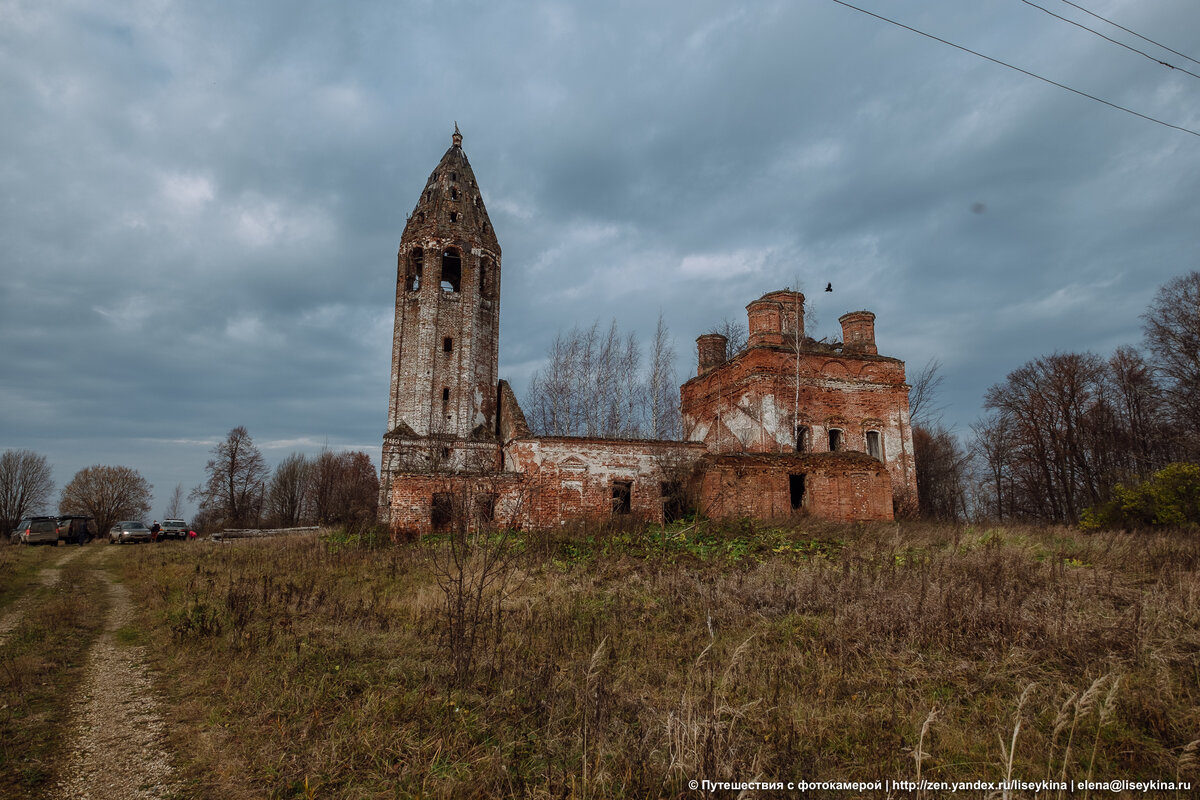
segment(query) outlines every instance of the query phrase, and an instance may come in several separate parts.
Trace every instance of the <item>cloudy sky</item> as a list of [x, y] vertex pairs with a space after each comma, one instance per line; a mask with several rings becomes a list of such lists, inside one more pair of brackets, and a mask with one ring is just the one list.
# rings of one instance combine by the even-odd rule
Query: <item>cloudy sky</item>
[[[232, 2], [0, 0], [0, 449], [25, 448], [47, 455], [59, 487], [88, 464], [127, 464], [153, 482], [160, 519], [172, 488], [201, 484], [209, 449], [233, 427], [245, 424], [272, 466], [289, 453], [351, 448], [377, 454], [385, 426], [396, 251], [405, 220], [458, 123], [504, 253], [500, 371], [522, 393], [555, 331], [600, 318], [649, 337], [660, 310], [674, 337], [681, 380], [694, 370], [695, 338], [767, 291], [792, 285], [810, 296], [810, 333], [833, 334], [842, 312], [874, 310], [880, 352], [907, 360], [911, 374], [933, 357], [943, 362], [945, 419], [966, 435], [987, 387], [1032, 358], [1058, 350], [1109, 351], [1141, 340], [1139, 317], [1159, 284], [1200, 266], [1200, 137], [1134, 116], [827, 0], [623, 2]], [[1174, 126], [1200, 131], [1200, 79], [1115, 45], [1018, 0], [860, 0], [863, 8]], [[1087, 9], [1194, 58], [1200, 58], [1200, 7], [1192, 0], [1078, 0]], [[1047, 8], [1197, 74], [1200, 67], [1056, 0], [1037, 0]]]

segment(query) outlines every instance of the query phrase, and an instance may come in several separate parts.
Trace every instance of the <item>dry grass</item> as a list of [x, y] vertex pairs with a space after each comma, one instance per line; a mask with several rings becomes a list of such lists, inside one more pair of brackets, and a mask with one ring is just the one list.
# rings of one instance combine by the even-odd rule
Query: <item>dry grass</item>
[[71, 699], [75, 698], [87, 652], [102, 626], [107, 600], [102, 583], [78, 561], [64, 566], [58, 581], [52, 587], [42, 586], [32, 579], [38, 569], [48, 564], [51, 550], [40, 548], [0, 557], [0, 563], [6, 560], [25, 592], [3, 608], [6, 612], [19, 603], [20, 618], [0, 645], [0, 797], [39, 797], [46, 790], [62, 760]]
[[139, 624], [182, 714], [174, 733], [197, 797], [692, 797], [687, 780], [824, 779], [1037, 780], [1050, 777], [1195, 778], [1200, 702], [1200, 540], [1184, 535], [1081, 534], [1064, 529], [1004, 528], [984, 530], [914, 524], [846, 526], [808, 521], [797, 527], [683, 525], [667, 530], [575, 531], [522, 538], [493, 621], [475, 648], [471, 681], [452, 689], [456, 657], [435, 572], [437, 541], [376, 550], [326, 538], [131, 549], [125, 572], [135, 596], [152, 597]]

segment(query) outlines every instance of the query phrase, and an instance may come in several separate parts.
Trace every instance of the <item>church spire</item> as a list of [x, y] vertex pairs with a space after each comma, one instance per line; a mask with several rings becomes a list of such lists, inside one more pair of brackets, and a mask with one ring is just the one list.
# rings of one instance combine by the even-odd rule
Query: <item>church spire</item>
[[454, 127], [454, 132], [452, 136], [452, 140], [453, 146], [461, 148], [463, 138], [455, 120]]

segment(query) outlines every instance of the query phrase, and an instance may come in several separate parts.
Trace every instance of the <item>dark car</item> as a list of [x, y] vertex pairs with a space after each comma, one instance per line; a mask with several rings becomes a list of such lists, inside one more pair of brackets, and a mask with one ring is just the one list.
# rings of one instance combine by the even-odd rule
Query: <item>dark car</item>
[[141, 521], [122, 521], [113, 526], [109, 532], [109, 543], [119, 544], [130, 542], [151, 542], [151, 531]]
[[86, 526], [85, 540], [90, 541], [96, 535], [96, 527], [93, 518], [89, 516], [79, 515], [62, 515], [57, 518], [57, 536], [59, 540], [69, 543], [73, 543], [71, 536], [71, 525], [73, 521], [77, 524], [82, 524]]
[[9, 539], [25, 544], [33, 544], [42, 543], [56, 545], [58, 541], [57, 528], [57, 518], [47, 516], [36, 516], [23, 519], [12, 533]]

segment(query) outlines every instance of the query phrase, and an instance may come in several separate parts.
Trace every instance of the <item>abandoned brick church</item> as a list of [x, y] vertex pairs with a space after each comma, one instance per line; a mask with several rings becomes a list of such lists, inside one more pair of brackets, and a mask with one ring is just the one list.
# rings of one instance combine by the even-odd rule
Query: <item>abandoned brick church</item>
[[399, 250], [388, 422], [382, 450], [380, 512], [396, 535], [416, 535], [457, 524], [500, 524], [537, 528], [621, 515], [662, 522], [694, 509], [710, 517], [750, 516], [766, 519], [800, 512], [837, 520], [886, 520], [917, 500], [904, 363], [876, 352], [873, 313], [858, 310], [841, 316], [843, 342], [830, 345], [805, 336], [803, 294], [793, 291], [773, 291], [747, 305], [749, 338], [743, 351], [729, 355], [723, 335], [711, 333], [698, 337], [698, 373], [680, 387], [684, 442], [536, 436], [529, 430], [511, 387], [497, 375], [502, 253], [456, 127], [451, 146], [430, 176], [402, 234]]

